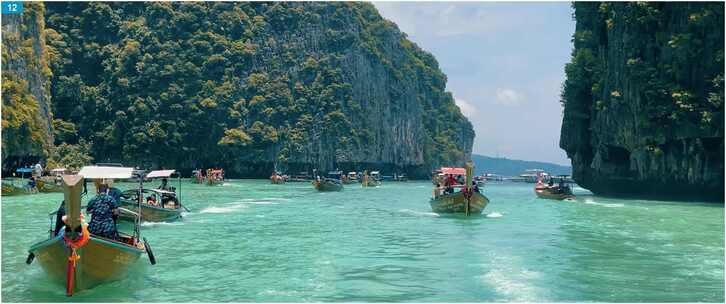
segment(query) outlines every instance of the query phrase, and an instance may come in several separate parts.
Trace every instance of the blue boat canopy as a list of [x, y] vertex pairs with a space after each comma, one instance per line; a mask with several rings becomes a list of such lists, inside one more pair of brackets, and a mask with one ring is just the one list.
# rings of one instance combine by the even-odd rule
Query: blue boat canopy
[[18, 168], [16, 171], [16, 172], [21, 173], [28, 173], [32, 172], [32, 169], [30, 168]]

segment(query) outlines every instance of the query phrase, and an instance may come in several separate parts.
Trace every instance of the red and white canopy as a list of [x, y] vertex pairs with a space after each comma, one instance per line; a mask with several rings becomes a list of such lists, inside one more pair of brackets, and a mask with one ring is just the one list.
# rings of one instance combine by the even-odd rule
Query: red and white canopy
[[446, 175], [466, 175], [466, 169], [464, 168], [447, 167], [443, 167], [440, 169], [441, 173], [442, 173]]

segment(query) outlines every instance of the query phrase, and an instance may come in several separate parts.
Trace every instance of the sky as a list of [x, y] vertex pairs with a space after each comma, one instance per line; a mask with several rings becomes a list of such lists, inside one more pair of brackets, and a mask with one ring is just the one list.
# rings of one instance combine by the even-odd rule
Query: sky
[[401, 31], [405, 32], [410, 40], [435, 56], [448, 79], [447, 90], [451, 92], [462, 112], [473, 124], [476, 134], [472, 153], [516, 159], [544, 161], [567, 165], [571, 164], [565, 152], [558, 147], [563, 108], [560, 103], [560, 93], [564, 77], [564, 66], [569, 60], [572, 48], [571, 37], [575, 29], [570, 2], [373, 2], [383, 17], [396, 23]]

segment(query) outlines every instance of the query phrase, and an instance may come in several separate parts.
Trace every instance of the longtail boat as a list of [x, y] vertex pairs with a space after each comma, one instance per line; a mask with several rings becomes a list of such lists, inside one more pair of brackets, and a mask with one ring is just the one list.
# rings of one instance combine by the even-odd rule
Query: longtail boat
[[323, 192], [336, 191], [340, 191], [344, 188], [341, 179], [342, 171], [330, 171], [327, 177], [321, 179], [318, 175], [313, 182], [313, 186], [319, 191]]
[[192, 171], [193, 176], [192, 177], [192, 182], [197, 184], [201, 184], [204, 183], [205, 179], [204, 174], [203, 176], [203, 171], [199, 169]]
[[564, 176], [559, 176], [558, 178], [550, 177], [550, 184], [545, 184], [540, 176], [534, 188], [535, 194], [540, 198], [557, 200], [574, 199], [575, 197], [572, 192], [571, 188]]
[[90, 234], [86, 224], [82, 222], [81, 203], [81, 191], [85, 186], [84, 179], [96, 179], [131, 178], [132, 168], [88, 166], [82, 169], [78, 175], [62, 175], [65, 202], [64, 207], [67, 216], [64, 220], [65, 226], [58, 229], [59, 233], [55, 234], [51, 225], [50, 237], [31, 246], [26, 263], [31, 264], [36, 258], [47, 274], [55, 281], [65, 285], [67, 295], [71, 296], [76, 292], [102, 284], [120, 279], [125, 277], [130, 267], [136, 263], [142, 254], [146, 253], [150, 260], [151, 264], [155, 264], [155, 259], [146, 239], [140, 240], [139, 221], [136, 222], [134, 231], [132, 235], [120, 233], [119, 239], [115, 240], [105, 238]]
[[286, 176], [280, 174], [280, 173], [276, 171], [271, 175], [270, 179], [272, 184], [283, 184], [286, 182], [287, 178]]
[[4, 181], [6, 180], [2, 181], [2, 196], [10, 196], [28, 194], [30, 193], [26, 188], [17, 186], [13, 181]]
[[[32, 174], [32, 168], [18, 168], [15, 172], [20, 173], [21, 177], [19, 178], [13, 178], [3, 179], [2, 184], [2, 196], [12, 196], [17, 195], [30, 194], [34, 193], [31, 188], [27, 183], [26, 185], [25, 176], [26, 173]], [[36, 190], [37, 188], [37, 180], [36, 182]]]
[[[159, 170], [150, 172], [142, 178], [139, 178], [139, 185], [138, 189], [132, 189], [125, 191], [121, 194], [121, 200], [120, 205], [125, 208], [120, 210], [119, 219], [132, 222], [139, 216], [142, 221], [153, 222], [162, 222], [175, 220], [181, 218], [182, 210], [188, 210], [181, 204], [180, 197], [177, 193], [177, 188], [168, 186], [166, 182], [176, 171], [174, 170]], [[152, 180], [156, 178], [162, 178], [162, 185], [157, 189], [144, 188], [143, 185], [144, 180]], [[177, 173], [179, 184], [179, 193], [181, 190], [181, 179]], [[140, 208], [138, 201], [141, 200]]]
[[209, 169], [211, 170], [207, 170], [207, 174], [206, 178], [207, 182], [207, 185], [211, 186], [222, 185], [224, 180], [224, 175], [223, 170], [213, 170]]
[[369, 175], [366, 170], [364, 172], [361, 184], [363, 188], [364, 187], [374, 187], [381, 186], [382, 184], [380, 173], [377, 171], [372, 171]]
[[350, 171], [352, 172], [348, 172], [348, 173], [343, 180], [343, 184], [353, 184], [358, 183], [360, 182], [358, 178], [358, 173], [354, 171]]
[[61, 179], [59, 176], [44, 176], [36, 179], [36, 186], [39, 192], [47, 193], [58, 192], [63, 192], [63, 189]]
[[[445, 178], [449, 178], [446, 182], [450, 192], [441, 194], [442, 188], [436, 186], [433, 198], [429, 201], [433, 211], [437, 213], [463, 213], [467, 216], [473, 214], [480, 214], [485, 208], [489, 202], [489, 199], [478, 191], [478, 187], [472, 187], [473, 164], [470, 161], [465, 168], [441, 168], [441, 172]], [[460, 186], [456, 184], [454, 176], [462, 175], [466, 174], [466, 180], [465, 184]], [[460, 188], [462, 191], [455, 192], [454, 188]]]

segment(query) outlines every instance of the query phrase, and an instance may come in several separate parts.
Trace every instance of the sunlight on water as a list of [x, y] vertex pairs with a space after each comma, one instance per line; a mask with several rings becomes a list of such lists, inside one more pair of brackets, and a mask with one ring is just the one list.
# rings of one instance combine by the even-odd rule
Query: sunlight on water
[[[574, 191], [579, 197], [572, 201], [545, 200], [534, 197], [530, 184], [490, 183], [483, 189], [491, 202], [480, 216], [441, 215], [431, 212], [429, 204], [431, 190], [428, 182], [388, 183], [372, 190], [349, 184], [342, 192], [317, 193], [308, 182], [273, 185], [266, 181], [233, 180], [216, 187], [186, 183], [181, 187], [183, 204], [190, 209], [179, 222], [142, 224], [141, 229], [153, 248], [158, 263], [152, 267], [144, 256], [133, 269], [129, 278], [66, 297], [62, 287], [50, 281], [37, 263], [25, 265], [28, 247], [47, 236], [48, 214], [57, 208], [63, 194], [2, 197], [2, 301], [35, 302], [114, 302], [337, 301], [450, 301], [586, 301], [643, 302], [696, 301], [723, 302], [724, 298], [724, 221], [722, 204], [687, 203], [613, 199], [594, 196], [578, 187]], [[133, 226], [125, 224], [122, 229], [129, 231]], [[120, 184], [123, 189], [133, 184]]]

